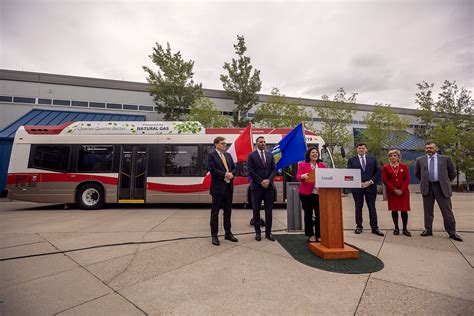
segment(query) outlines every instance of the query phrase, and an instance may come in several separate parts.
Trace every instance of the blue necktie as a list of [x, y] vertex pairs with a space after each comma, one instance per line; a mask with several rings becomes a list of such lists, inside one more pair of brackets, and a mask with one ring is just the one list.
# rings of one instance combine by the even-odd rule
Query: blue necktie
[[361, 158], [361, 166], [363, 170], [364, 171], [365, 171], [366, 165], [365, 158], [363, 155]]
[[434, 157], [432, 156], [430, 157], [429, 166], [429, 180], [430, 182], [434, 182], [435, 180], [435, 166]]

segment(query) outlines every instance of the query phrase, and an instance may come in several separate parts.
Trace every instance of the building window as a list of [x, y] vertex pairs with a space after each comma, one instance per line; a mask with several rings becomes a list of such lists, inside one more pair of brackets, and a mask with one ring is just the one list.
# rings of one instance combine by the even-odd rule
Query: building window
[[38, 104], [40, 104], [51, 105], [52, 101], [52, 99], [47, 99], [39, 98], [38, 100]]
[[70, 106], [70, 100], [66, 100], [54, 99], [53, 101], [53, 105], [59, 105], [66, 106]]
[[95, 102], [90, 102], [89, 105], [89, 107], [98, 108], [105, 108], [105, 103]]
[[165, 161], [164, 176], [197, 176], [198, 145], [165, 145]]
[[124, 110], [138, 110], [138, 106], [136, 105], [124, 104], [123, 107]]
[[107, 108], [116, 109], [122, 109], [122, 104], [111, 103], [107, 103]]
[[12, 96], [0, 96], [0, 102], [7, 102], [11, 103], [12, 101]]
[[14, 103], [36, 103], [36, 98], [20, 97], [14, 97], [13, 100]]
[[43, 169], [66, 172], [69, 168], [69, 163], [70, 147], [66, 145], [38, 145], [31, 151], [34, 152], [33, 161], [33, 168]]
[[88, 172], [111, 172], [112, 170], [114, 154], [113, 147], [112, 145], [81, 145], [78, 152], [77, 171]]
[[139, 108], [140, 111], [146, 111], [153, 112], [153, 106], [146, 106], [140, 105]]
[[88, 102], [82, 101], [72, 101], [72, 106], [83, 107], [88, 107]]

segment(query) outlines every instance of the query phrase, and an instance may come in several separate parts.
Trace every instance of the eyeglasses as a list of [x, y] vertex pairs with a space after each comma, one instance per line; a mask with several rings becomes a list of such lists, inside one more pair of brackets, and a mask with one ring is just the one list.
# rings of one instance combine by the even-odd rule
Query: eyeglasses
[[222, 145], [226, 145], [228, 143], [224, 142], [221, 142], [218, 144]]

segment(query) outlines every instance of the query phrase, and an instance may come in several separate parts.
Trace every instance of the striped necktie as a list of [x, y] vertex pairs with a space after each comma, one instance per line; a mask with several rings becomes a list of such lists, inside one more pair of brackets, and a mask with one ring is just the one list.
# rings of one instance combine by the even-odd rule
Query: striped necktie
[[429, 166], [429, 180], [430, 182], [434, 182], [435, 180], [435, 168], [434, 157], [432, 156], [430, 157]]
[[364, 172], [366, 168], [366, 166], [365, 157], [363, 156], [361, 156], [361, 166], [363, 170]]

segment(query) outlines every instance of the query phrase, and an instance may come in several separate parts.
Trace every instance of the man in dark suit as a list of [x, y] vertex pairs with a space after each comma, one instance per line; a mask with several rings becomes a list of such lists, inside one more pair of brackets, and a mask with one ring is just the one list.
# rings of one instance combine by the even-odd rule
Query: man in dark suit
[[378, 228], [377, 216], [375, 204], [377, 191], [376, 178], [379, 171], [378, 165], [376, 160], [374, 157], [368, 156], [366, 154], [368, 150], [366, 144], [361, 143], [357, 145], [357, 151], [358, 155], [353, 157], [348, 160], [347, 167], [348, 168], [361, 170], [361, 182], [362, 180], [361, 188], [353, 188], [352, 193], [355, 203], [355, 213], [356, 225], [355, 234], [359, 234], [363, 232], [363, 228], [362, 221], [363, 223], [362, 210], [365, 198], [366, 203], [369, 210], [370, 225], [373, 234], [380, 236], [385, 236]]
[[277, 173], [274, 158], [272, 154], [264, 149], [266, 143], [264, 137], [261, 136], [256, 139], [257, 150], [249, 154], [247, 163], [248, 167], [248, 173], [251, 178], [250, 190], [252, 195], [253, 219], [256, 234], [255, 239], [260, 242], [261, 238], [260, 217], [260, 208], [262, 201], [264, 201], [265, 217], [265, 237], [271, 241], [275, 241], [275, 240], [271, 232], [272, 224], [272, 210], [274, 199], [275, 189], [273, 179]]
[[425, 144], [425, 151], [427, 155], [417, 158], [414, 170], [415, 176], [420, 180], [420, 189], [423, 197], [424, 219], [425, 230], [421, 234], [422, 237], [432, 236], [432, 227], [434, 215], [434, 201], [436, 200], [443, 216], [444, 226], [446, 231], [451, 239], [458, 241], [463, 241], [461, 237], [456, 233], [455, 220], [452, 210], [451, 195], [452, 197], [451, 182], [456, 178], [456, 171], [453, 163], [450, 157], [437, 154], [438, 148], [436, 143], [430, 141]]
[[212, 197], [212, 204], [210, 220], [212, 244], [216, 246], [220, 246], [220, 242], [218, 238], [218, 217], [219, 211], [222, 207], [224, 214], [224, 221], [225, 239], [236, 243], [238, 239], [234, 237], [231, 231], [231, 217], [233, 193], [233, 179], [237, 173], [237, 168], [230, 154], [225, 152], [226, 148], [225, 138], [218, 136], [214, 140], [215, 151], [209, 153], [208, 158], [207, 166], [211, 176], [210, 193]]

